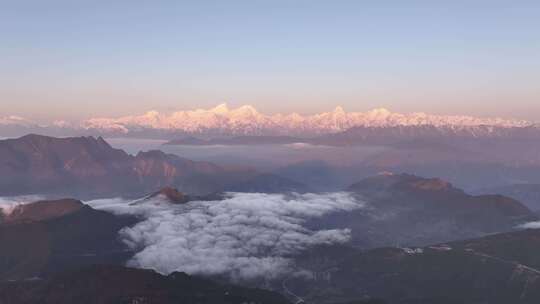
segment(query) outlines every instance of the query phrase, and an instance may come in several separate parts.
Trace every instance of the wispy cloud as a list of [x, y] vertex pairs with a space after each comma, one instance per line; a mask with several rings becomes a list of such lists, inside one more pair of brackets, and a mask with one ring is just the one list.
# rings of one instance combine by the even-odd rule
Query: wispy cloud
[[540, 229], [540, 221], [533, 221], [535, 222], [530, 222], [520, 225], [519, 228], [526, 229]]

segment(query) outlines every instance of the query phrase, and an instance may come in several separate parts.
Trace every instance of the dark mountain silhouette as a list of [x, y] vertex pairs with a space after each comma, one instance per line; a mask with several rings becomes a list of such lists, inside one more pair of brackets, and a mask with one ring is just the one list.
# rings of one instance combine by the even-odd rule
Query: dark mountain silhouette
[[25, 279], [95, 263], [124, 263], [132, 254], [118, 238], [118, 233], [121, 228], [135, 224], [137, 219], [127, 216], [116, 216], [106, 212], [95, 210], [79, 201], [67, 199], [52, 201], [42, 201], [18, 207], [11, 213], [4, 217], [0, 225], [0, 280], [19, 279]]
[[474, 252], [450, 249], [414, 248], [381, 248], [358, 254], [345, 259], [333, 267], [314, 275], [314, 279], [302, 282], [289, 281], [289, 288], [299, 292], [305, 290], [304, 298], [311, 303], [332, 303], [338, 301], [350, 301], [369, 297], [374, 298], [381, 298], [391, 303], [525, 303], [538, 303], [540, 296], [539, 273], [535, 270], [525, 268], [517, 264]]
[[[130, 165], [125, 161], [131, 157], [121, 150], [113, 149], [101, 138], [86, 137], [66, 138], [57, 138], [35, 135], [29, 135], [16, 139], [9, 139], [0, 141], [0, 169], [3, 173], [0, 177], [0, 193], [4, 195], [14, 195], [23, 193], [48, 193], [76, 191], [87, 187], [90, 191], [110, 191], [111, 185], [125, 182], [129, 185], [129, 179], [132, 175]], [[126, 176], [123, 181], [118, 180], [120, 176]]]
[[[0, 195], [39, 194], [58, 196], [70, 196], [87, 198], [119, 196], [138, 197], [166, 186], [178, 187], [184, 193], [198, 195], [218, 192], [238, 184], [242, 185], [261, 174], [249, 168], [222, 167], [208, 162], [197, 162], [159, 151], [140, 152], [134, 156], [128, 154], [121, 150], [112, 148], [103, 138], [86, 137], [56, 138], [37, 135], [29, 135], [19, 138], [0, 141], [0, 180]], [[288, 181], [282, 181], [281, 185], [288, 185]], [[258, 183], [256, 178], [252, 183]], [[274, 183], [272, 190], [276, 191]]]
[[175, 204], [183, 204], [187, 203], [192, 200], [191, 199], [190, 197], [174, 188], [170, 187], [165, 187], [147, 197], [147, 199], [158, 198], [163, 198], [169, 202]]
[[31, 304], [35, 303], [52, 304], [103, 304], [136, 303], [169, 304], [175, 303], [194, 304], [200, 303], [231, 304], [251, 303], [256, 304], [282, 304], [290, 303], [282, 296], [273, 292], [257, 289], [251, 289], [228, 285], [220, 285], [212, 281], [190, 276], [184, 273], [177, 272], [164, 276], [150, 270], [134, 269], [117, 266], [100, 265], [67, 272], [42, 280], [11, 282], [0, 283], [0, 303], [19, 304]]
[[441, 242], [478, 237], [483, 235], [514, 230], [518, 225], [538, 218], [535, 214], [518, 201], [499, 195], [472, 196], [440, 179], [428, 179], [406, 174], [392, 175], [381, 175], [366, 179], [349, 187], [348, 191], [353, 193], [357, 199], [366, 203], [366, 207], [355, 211], [331, 214], [309, 224], [318, 227], [352, 228], [352, 243], [362, 248], [370, 248], [399, 245], [418, 246]]
[[519, 264], [527, 268], [540, 269], [540, 255], [537, 253], [540, 252], [540, 229], [527, 229], [518, 231], [491, 235], [480, 238], [449, 243], [452, 248], [473, 252], [478, 252], [490, 256], [494, 256], [503, 260]]
[[297, 265], [310, 271], [310, 275], [300, 279], [290, 279], [286, 281], [288, 290], [301, 297], [309, 303], [325, 303], [348, 302], [354, 303], [355, 299], [374, 298], [384, 299], [388, 303], [455, 303], [468, 304], [491, 303], [538, 303], [540, 299], [540, 259], [537, 254], [540, 249], [540, 230], [523, 230], [450, 243], [440, 244], [423, 247], [399, 248], [379, 248], [363, 252], [335, 246], [314, 248], [297, 257]]
[[2, 216], [0, 223], [6, 224], [40, 221], [61, 217], [78, 211], [85, 206], [79, 201], [72, 199], [60, 199], [62, 200], [46, 201], [40, 201], [29, 204], [21, 205], [17, 206], [7, 215]]
[[366, 179], [349, 187], [348, 190], [361, 195], [369, 199], [384, 200], [399, 196], [413, 198], [405, 203], [408, 204], [417, 204], [424, 208], [440, 209], [450, 212], [464, 212], [468, 214], [481, 213], [487, 216], [486, 211], [489, 211], [492, 216], [501, 217], [517, 218], [530, 216], [532, 214], [530, 210], [519, 202], [510, 198], [499, 195], [485, 195], [475, 196], [469, 195], [462, 190], [455, 187], [448, 182], [437, 178], [422, 178], [417, 176], [406, 174], [382, 174], [375, 177]]
[[504, 195], [518, 200], [526, 205], [533, 211], [540, 211], [540, 184], [512, 184], [508, 185], [487, 188], [479, 190], [478, 192], [483, 193], [494, 193]]
[[146, 197], [136, 201], [131, 204], [141, 204], [154, 201], [154, 199], [163, 200], [169, 203], [174, 204], [185, 204], [192, 201], [215, 201], [224, 199], [225, 195], [221, 193], [216, 193], [205, 195], [188, 195], [184, 193], [179, 191], [175, 188], [171, 187], [164, 187], [158, 191], [151, 194]]

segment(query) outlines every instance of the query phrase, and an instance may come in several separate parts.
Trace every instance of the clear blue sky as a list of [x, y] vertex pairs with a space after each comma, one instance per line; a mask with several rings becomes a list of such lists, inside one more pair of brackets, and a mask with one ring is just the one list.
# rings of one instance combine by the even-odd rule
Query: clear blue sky
[[114, 116], [140, 113], [152, 109], [163, 111], [212, 106], [226, 101], [231, 105], [252, 104], [263, 112], [289, 112], [314, 113], [341, 105], [347, 110], [362, 111], [377, 107], [403, 112], [422, 111], [437, 113], [514, 117], [540, 120], [540, 1], [342, 1], [338, 0], [240, 1], [154, 1], [0, 0], [0, 115], [15, 114], [43, 120], [57, 118], [79, 119], [94, 116]]

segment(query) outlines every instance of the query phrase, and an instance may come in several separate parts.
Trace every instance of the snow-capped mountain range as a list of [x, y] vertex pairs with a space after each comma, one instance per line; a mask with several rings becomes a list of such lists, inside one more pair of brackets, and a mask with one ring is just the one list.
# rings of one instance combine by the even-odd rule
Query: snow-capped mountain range
[[71, 124], [64, 121], [56, 121], [47, 126], [32, 124], [29, 120], [16, 116], [0, 117], [0, 125], [9, 126], [40, 127], [47, 127], [57, 129], [66, 129], [79, 132], [95, 132], [101, 134], [125, 134], [151, 131], [180, 134], [205, 135], [213, 136], [218, 135], [284, 135], [307, 136], [336, 133], [356, 127], [370, 127], [427, 126], [455, 129], [465, 129], [479, 126], [500, 128], [525, 127], [533, 125], [530, 121], [495, 118], [480, 118], [469, 116], [454, 116], [432, 115], [424, 113], [413, 113], [407, 114], [395, 113], [383, 108], [376, 109], [366, 112], [347, 112], [341, 107], [336, 107], [333, 111], [310, 115], [303, 115], [295, 113], [267, 115], [259, 112], [252, 106], [246, 105], [231, 109], [225, 104], [221, 104], [213, 108], [181, 111], [169, 113], [160, 113], [156, 111], [150, 111], [141, 115], [112, 118], [92, 118], [84, 121], [79, 124]]
[[531, 125], [529, 121], [494, 118], [477, 118], [469, 116], [451, 116], [431, 115], [424, 113], [401, 114], [391, 112], [383, 108], [376, 109], [366, 112], [347, 112], [341, 107], [337, 107], [332, 111], [313, 115], [287, 114], [266, 115], [258, 112], [253, 106], [245, 105], [232, 110], [225, 104], [221, 104], [213, 108], [174, 112], [166, 114], [151, 111], [139, 116], [128, 116], [117, 118], [94, 118], [83, 122], [82, 127], [88, 129], [112, 131], [124, 133], [139, 129], [173, 130], [193, 134], [204, 134], [208, 133], [217, 134], [242, 135], [310, 135], [334, 133], [344, 131], [354, 127], [384, 127], [407, 126], [464, 127], [484, 126], [505, 127], [522, 127]]
[[14, 125], [25, 126], [33, 124], [28, 120], [22, 117], [14, 115], [9, 115], [11, 116], [0, 117], [0, 125]]

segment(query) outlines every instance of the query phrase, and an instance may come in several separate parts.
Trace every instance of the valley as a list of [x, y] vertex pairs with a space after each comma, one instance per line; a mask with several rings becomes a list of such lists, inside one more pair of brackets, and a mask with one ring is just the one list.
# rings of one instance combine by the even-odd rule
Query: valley
[[[6, 156], [0, 164], [7, 170], [19, 170], [17, 177], [34, 190], [18, 189], [18, 199], [5, 197], [0, 218], [0, 243], [8, 245], [0, 253], [1, 298], [8, 297], [16, 303], [24, 303], [33, 297], [55, 298], [58, 292], [52, 283], [73, 275], [85, 281], [100, 273], [122, 276], [124, 272], [137, 271], [127, 267], [158, 270], [156, 274], [141, 273], [140, 280], [168, 280], [177, 270], [221, 284], [235, 284], [243, 294], [242, 288], [269, 289], [268, 297], [283, 297], [281, 301], [325, 304], [361, 301], [377, 303], [505, 303], [510, 299], [520, 299], [518, 303], [534, 303], [539, 297], [534, 286], [540, 266], [535, 253], [540, 245], [538, 231], [519, 228], [539, 220], [538, 216], [525, 205], [514, 199], [500, 195], [472, 195], [439, 178], [425, 178], [410, 174], [383, 173], [359, 179], [336, 192], [312, 191], [310, 187], [292, 179], [299, 177], [284, 168], [267, 174], [259, 168], [221, 166], [209, 162], [193, 161], [159, 151], [139, 152], [134, 156], [112, 147], [102, 138], [55, 138], [32, 135], [0, 142], [0, 150]], [[126, 284], [124, 297], [161, 301], [157, 294], [134, 291]], [[27, 299], [18, 298], [17, 291], [25, 285], [32, 290]], [[99, 197], [80, 190], [78, 184], [101, 191]], [[85, 200], [55, 199], [62, 196], [76, 197], [81, 193]], [[50, 199], [33, 202], [30, 195], [37, 195]], [[177, 297], [174, 292], [164, 290], [166, 297]], [[192, 187], [193, 181], [211, 188]], [[74, 298], [83, 295], [73, 286]], [[68, 191], [59, 186], [66, 183], [72, 185]], [[316, 176], [329, 174], [324, 170], [317, 170]], [[38, 193], [39, 189], [49, 189], [48, 193]], [[312, 187], [318, 185], [305, 180]]]

